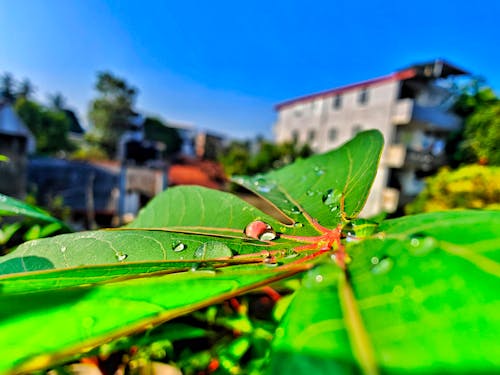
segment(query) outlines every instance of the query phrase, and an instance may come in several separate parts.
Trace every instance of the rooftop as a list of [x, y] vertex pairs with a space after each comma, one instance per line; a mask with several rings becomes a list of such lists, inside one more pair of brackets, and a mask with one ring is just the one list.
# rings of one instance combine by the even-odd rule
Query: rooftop
[[438, 59], [432, 61], [411, 66], [387, 75], [339, 87], [316, 93], [292, 99], [279, 103], [275, 106], [275, 110], [279, 111], [285, 107], [302, 102], [309, 102], [321, 98], [329, 97], [340, 94], [352, 90], [364, 87], [367, 87], [386, 82], [404, 80], [419, 77], [424, 79], [445, 78], [451, 75], [457, 75], [468, 74], [468, 72], [449, 63], [444, 60]]

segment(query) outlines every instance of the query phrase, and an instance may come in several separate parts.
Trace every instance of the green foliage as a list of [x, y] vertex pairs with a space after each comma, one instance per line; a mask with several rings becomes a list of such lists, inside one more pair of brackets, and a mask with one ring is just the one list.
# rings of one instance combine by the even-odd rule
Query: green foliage
[[476, 111], [467, 118], [464, 136], [466, 140], [463, 146], [470, 150], [477, 160], [483, 164], [500, 166], [500, 100], [497, 99], [495, 102], [484, 106]]
[[[0, 194], [0, 253], [6, 252], [16, 244], [16, 236], [18, 242], [20, 239], [29, 240], [46, 237], [58, 233], [71, 231], [71, 228], [63, 222], [52, 216], [47, 212], [37, 207], [30, 204], [2, 194]], [[24, 218], [23, 219], [13, 220], [5, 220], [10, 217]]]
[[[362, 208], [374, 178], [382, 148], [382, 137], [376, 130], [361, 133], [338, 150], [297, 161], [281, 169], [253, 177], [237, 176], [234, 180], [257, 193], [280, 211], [284, 219], [280, 222], [230, 194], [198, 187], [174, 187], [156, 197], [129, 226], [119, 229], [76, 233], [28, 242], [0, 260], [0, 312], [0, 371], [18, 373], [47, 369], [84, 355], [114, 352], [135, 347], [133, 360], [173, 362], [186, 373], [247, 373], [300, 374], [323, 373], [496, 373], [500, 367], [498, 304], [500, 211], [459, 211], [431, 213], [384, 221], [380, 225], [354, 219]], [[261, 237], [262, 232], [244, 229], [259, 220], [268, 235]], [[262, 304], [272, 307], [271, 299], [278, 299], [275, 312], [262, 312]], [[256, 296], [247, 292], [264, 287]], [[260, 307], [251, 303], [261, 301]]]
[[460, 94], [455, 104], [455, 112], [465, 118], [465, 126], [461, 133], [455, 135], [447, 151], [451, 154], [458, 163], [477, 163], [493, 165], [500, 165], [500, 150], [498, 146], [500, 143], [500, 100], [492, 89], [484, 84], [482, 80], [476, 78], [471, 80], [459, 89]]
[[256, 141], [257, 152], [252, 152], [250, 142], [232, 141], [230, 144], [219, 158], [219, 162], [222, 164], [227, 175], [231, 176], [235, 174], [251, 174], [262, 173], [274, 168], [280, 168], [292, 162], [298, 158], [304, 158], [312, 155], [312, 150], [306, 145], [300, 147], [295, 144], [290, 142], [277, 145], [262, 139]]
[[145, 139], [149, 140], [162, 142], [166, 147], [164, 152], [164, 156], [172, 156], [181, 151], [183, 141], [177, 129], [169, 126], [161, 121], [162, 120], [152, 117], [147, 117], [144, 122], [143, 126], [144, 126]]
[[11, 103], [15, 101], [16, 96], [15, 89], [15, 81], [13, 77], [10, 73], [4, 73], [0, 78], [0, 98], [6, 101]]
[[100, 72], [97, 77], [97, 81], [95, 87], [98, 93], [97, 98], [91, 102], [89, 117], [94, 126], [91, 132], [91, 140], [95, 142], [105, 150], [110, 157], [115, 155], [117, 147], [117, 143], [122, 133], [130, 127], [131, 116], [135, 115], [133, 108], [137, 91], [136, 89], [128, 85], [125, 80], [115, 76], [109, 72]]
[[406, 210], [407, 214], [413, 214], [423, 212], [429, 212], [454, 209], [500, 209], [500, 167], [490, 167], [478, 165], [468, 165], [455, 170], [450, 170], [446, 168], [441, 169], [436, 176], [426, 178], [426, 185], [424, 189], [413, 202], [406, 206]]
[[18, 115], [30, 130], [36, 138], [37, 152], [51, 154], [55, 153], [62, 150], [73, 150], [74, 148], [68, 138], [68, 134], [70, 126], [70, 121], [67, 116], [63, 111], [55, 110], [50, 109], [21, 96], [15, 103], [15, 109]]

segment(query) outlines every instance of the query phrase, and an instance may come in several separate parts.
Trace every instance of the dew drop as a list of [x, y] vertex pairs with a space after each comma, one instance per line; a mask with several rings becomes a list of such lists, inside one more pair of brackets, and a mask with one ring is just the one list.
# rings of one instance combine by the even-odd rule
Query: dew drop
[[66, 246], [62, 246], [60, 249], [61, 252], [64, 253], [65, 253], [67, 249]]
[[122, 252], [117, 252], [116, 255], [117, 260], [120, 261], [120, 262], [125, 260], [128, 256], [128, 255]]
[[380, 275], [388, 273], [393, 267], [394, 263], [395, 262], [391, 259], [387, 257], [380, 258], [376, 257], [372, 257], [371, 260], [372, 265], [371, 272], [376, 275]]
[[323, 194], [322, 198], [322, 202], [326, 205], [330, 206], [331, 205], [338, 205], [340, 202], [342, 196], [342, 192], [336, 189], [329, 189]]
[[273, 256], [269, 256], [271, 257], [266, 257], [263, 261], [266, 266], [270, 267], [274, 267], [278, 266], [278, 263], [275, 257]]
[[269, 181], [262, 177], [259, 177], [255, 179], [253, 183], [257, 191], [261, 192], [262, 193], [268, 193], [273, 189], [275, 188], [275, 183]]
[[290, 211], [292, 214], [297, 215], [301, 213], [300, 209], [298, 207], [294, 206], [293, 206]]
[[259, 220], [255, 220], [246, 226], [245, 231], [244, 229], [244, 234], [248, 237], [264, 241], [269, 241], [274, 239], [277, 237], [276, 233], [272, 227], [268, 224], [264, 222]]
[[290, 258], [294, 258], [298, 256], [299, 254], [298, 252], [292, 249], [291, 250], [287, 250], [285, 253], [284, 257], [288, 259]]
[[277, 236], [275, 231], [271, 229], [272, 230], [267, 230], [259, 236], [259, 240], [264, 241], [270, 241], [274, 240]]
[[172, 250], [175, 252], [180, 252], [186, 249], [187, 246], [183, 243], [179, 241], [177, 241], [172, 244]]
[[314, 196], [315, 194], [316, 193], [312, 190], [307, 190], [306, 195], [309, 196]]
[[317, 166], [315, 166], [314, 169], [315, 174], [318, 176], [320, 176], [324, 174], [325, 172], [324, 170]]
[[438, 247], [438, 241], [434, 238], [420, 233], [416, 233], [410, 237], [409, 243], [409, 247], [412, 254], [418, 256], [426, 255]]
[[303, 226], [303, 224], [299, 222], [295, 222], [294, 225], [294, 227], [298, 228], [302, 228]]
[[232, 251], [228, 246], [221, 242], [211, 241], [212, 242], [207, 242], [200, 245], [195, 251], [193, 257], [195, 259], [211, 259], [232, 257]]

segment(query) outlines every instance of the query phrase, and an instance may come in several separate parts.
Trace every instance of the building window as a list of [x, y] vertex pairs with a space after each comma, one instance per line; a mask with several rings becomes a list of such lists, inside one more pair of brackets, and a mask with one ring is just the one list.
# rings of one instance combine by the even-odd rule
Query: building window
[[359, 124], [357, 124], [352, 127], [352, 135], [353, 137], [358, 134], [358, 133], [362, 131], [362, 126]]
[[295, 131], [292, 131], [292, 142], [295, 144], [297, 144], [299, 138], [299, 134], [297, 130], [293, 130]]
[[339, 94], [333, 98], [332, 105], [334, 109], [340, 109], [342, 105], [342, 96]]
[[295, 117], [301, 117], [302, 113], [300, 109], [295, 109], [294, 112]]
[[367, 88], [363, 88], [359, 93], [358, 98], [358, 103], [361, 104], [366, 104], [368, 101], [368, 90]]
[[308, 134], [308, 142], [311, 143], [315, 140], [315, 138], [316, 134], [314, 130], [310, 130]]
[[337, 133], [338, 133], [336, 128], [330, 128], [328, 132], [328, 140], [331, 142], [335, 141], [337, 138]]

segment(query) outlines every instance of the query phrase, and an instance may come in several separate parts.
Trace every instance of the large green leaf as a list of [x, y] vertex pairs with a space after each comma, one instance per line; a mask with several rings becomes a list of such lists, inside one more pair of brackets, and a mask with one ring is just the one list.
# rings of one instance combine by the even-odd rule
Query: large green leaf
[[[329, 227], [335, 227], [341, 220], [343, 214], [349, 217], [355, 217], [362, 209], [366, 200], [376, 172], [383, 145], [383, 138], [380, 132], [375, 130], [369, 130], [361, 133], [341, 147], [328, 153], [316, 155], [303, 160], [299, 160], [292, 164], [281, 169], [253, 177], [235, 176], [233, 180], [267, 200], [284, 212], [289, 218], [291, 222], [298, 222], [309, 225], [307, 215], [315, 219], [323, 225]], [[342, 198], [344, 202], [344, 207], [340, 207]]]
[[347, 248], [353, 260], [345, 273], [328, 262], [310, 271], [277, 332], [271, 369], [271, 373], [348, 373], [360, 371], [368, 373], [496, 373], [500, 367], [500, 349], [498, 342], [500, 327], [498, 292], [500, 288], [500, 266], [496, 261], [500, 254], [498, 243], [500, 235], [500, 212], [461, 211], [427, 214], [387, 221], [380, 226], [381, 233]]
[[[303, 237], [324, 234], [315, 225], [314, 220], [304, 212], [298, 215], [305, 220], [282, 223], [230, 194], [197, 187], [180, 187], [171, 189], [155, 198], [127, 228], [70, 234], [28, 242], [0, 260], [0, 303], [3, 311], [0, 315], [0, 329], [2, 333], [0, 371], [15, 365], [24, 370], [43, 368], [69, 355], [125, 334], [129, 334], [258, 286], [301, 272], [311, 267], [306, 256], [317, 251], [316, 237]], [[333, 193], [338, 184], [325, 185], [324, 180], [340, 181], [350, 215], [359, 210], [366, 197], [373, 178], [381, 147], [381, 137], [370, 131], [344, 146], [345, 152], [332, 152], [299, 164], [314, 171], [322, 182], [312, 187]], [[327, 203], [319, 193], [307, 203], [324, 224], [338, 225], [340, 218], [328, 197]], [[244, 235], [245, 226], [256, 220], [263, 220], [279, 234], [274, 241], [253, 239]], [[284, 188], [294, 181], [285, 177], [293, 177], [297, 170], [290, 167], [277, 181]], [[289, 200], [272, 203], [285, 211], [291, 201], [301, 198], [293, 186]], [[368, 163], [361, 156], [367, 146], [366, 142], [374, 145]], [[345, 161], [349, 164], [342, 177], [336, 171]], [[291, 250], [301, 244], [300, 253]], [[203, 270], [194, 272], [191, 268]]]
[[221, 271], [206, 269], [152, 277], [134, 279], [112, 283], [97, 284], [19, 294], [15, 290], [2, 292], [0, 300], [0, 320], [1, 339], [0, 373], [5, 371], [24, 372], [47, 367], [71, 355], [76, 354], [118, 337], [138, 332], [180, 315], [223, 300], [269, 282], [293, 275], [306, 269], [307, 265], [300, 265], [279, 270], [270, 269], [263, 265], [228, 267]]

